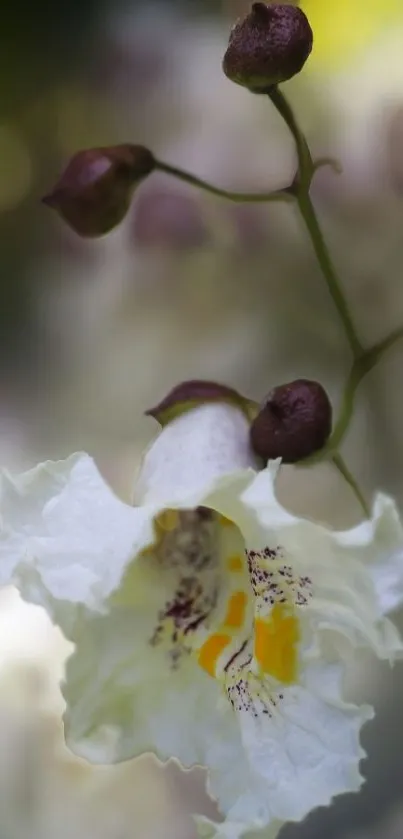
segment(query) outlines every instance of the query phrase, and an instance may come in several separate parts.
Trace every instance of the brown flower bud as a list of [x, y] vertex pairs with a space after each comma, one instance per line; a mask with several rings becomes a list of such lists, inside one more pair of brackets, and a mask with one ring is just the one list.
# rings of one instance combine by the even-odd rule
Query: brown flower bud
[[181, 383], [173, 388], [159, 404], [144, 413], [148, 416], [152, 416], [163, 426], [182, 414], [206, 403], [219, 402], [224, 402], [232, 404], [241, 409], [249, 419], [257, 414], [257, 404], [243, 396], [234, 389], [222, 384], [206, 380], [189, 380]]
[[60, 215], [81, 237], [96, 237], [106, 234], [120, 223], [127, 213], [135, 187], [155, 168], [155, 158], [146, 147], [128, 144], [116, 146], [91, 149], [79, 152], [72, 157], [52, 192], [43, 198], [43, 202], [56, 210]]
[[297, 7], [276, 3], [269, 5], [255, 1], [249, 14], [235, 25], [230, 35], [229, 44], [223, 60], [223, 69], [228, 78], [234, 82], [244, 86], [254, 92], [267, 92], [270, 88], [291, 78], [300, 72], [312, 49], [313, 35], [310, 25], [303, 11]]
[[255, 453], [266, 461], [281, 457], [284, 463], [295, 463], [322, 449], [330, 435], [332, 422], [332, 408], [328, 397], [322, 386], [318, 382], [300, 379], [273, 389], [269, 394], [260, 412], [251, 424], [251, 442]]

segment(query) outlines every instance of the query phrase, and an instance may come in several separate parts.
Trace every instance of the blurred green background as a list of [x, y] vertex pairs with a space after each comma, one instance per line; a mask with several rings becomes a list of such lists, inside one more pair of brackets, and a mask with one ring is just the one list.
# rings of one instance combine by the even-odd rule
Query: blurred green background
[[[337, 408], [349, 361], [348, 350], [312, 252], [293, 208], [279, 206], [237, 206], [213, 199], [157, 174], [141, 186], [126, 222], [109, 236], [92, 242], [80, 240], [40, 203], [72, 153], [92, 145], [138, 142], [149, 146], [159, 157], [230, 189], [273, 189], [289, 183], [296, 169], [293, 144], [267, 101], [229, 83], [220, 68], [231, 22], [249, 6], [242, 0], [97, 0], [64, 0], [54, 5], [39, 0], [33, 5], [14, 2], [3, 9], [0, 36], [0, 449], [3, 462], [17, 468], [47, 457], [60, 457], [76, 449], [89, 450], [118, 492], [127, 497], [143, 447], [157, 429], [142, 413], [162, 398], [171, 387], [186, 378], [214, 378], [260, 400], [273, 386], [298, 377], [315, 378], [326, 386]], [[403, 323], [403, 11], [401, 1], [306, 0], [304, 6], [314, 27], [315, 48], [305, 70], [285, 88], [316, 155], [336, 155], [344, 165], [342, 176], [323, 169], [314, 181], [313, 196], [363, 341], [369, 346]], [[346, 796], [300, 825], [284, 830], [284, 839], [393, 838], [403, 836], [402, 676], [363, 664], [351, 676], [351, 693], [376, 703], [380, 714], [366, 733], [368, 782], [359, 796]], [[368, 497], [379, 487], [403, 500], [402, 377], [403, 346], [397, 346], [362, 385], [344, 455]], [[344, 527], [360, 516], [353, 497], [328, 467], [311, 470], [285, 469], [281, 482], [282, 497], [294, 509]], [[177, 814], [206, 805], [200, 780], [173, 772], [169, 782]], [[158, 836], [149, 829], [127, 826], [117, 837]]]

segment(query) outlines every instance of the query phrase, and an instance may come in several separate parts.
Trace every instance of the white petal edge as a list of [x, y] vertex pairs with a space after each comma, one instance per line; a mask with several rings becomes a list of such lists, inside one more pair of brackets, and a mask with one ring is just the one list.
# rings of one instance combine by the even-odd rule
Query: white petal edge
[[381, 493], [376, 496], [373, 507], [371, 519], [360, 524], [351, 530], [337, 533], [335, 537], [341, 545], [356, 548], [357, 552], [366, 563], [374, 584], [378, 601], [380, 613], [387, 615], [403, 605], [403, 528], [395, 502], [387, 495]]
[[0, 504], [1, 518], [0, 541], [0, 585], [15, 584], [24, 598], [49, 608], [71, 604], [84, 604], [93, 611], [102, 611], [109, 596], [119, 585], [126, 569], [137, 553], [153, 541], [153, 508], [134, 508], [121, 501], [104, 481], [92, 459], [87, 455], [78, 453], [64, 461], [44, 463], [17, 477], [3, 471], [0, 478]]
[[242, 839], [272, 839], [276, 839], [283, 825], [281, 822], [275, 822], [270, 825], [255, 829], [245, 828], [244, 824], [226, 819], [221, 822], [216, 822], [202, 815], [194, 815], [194, 819], [200, 839]]

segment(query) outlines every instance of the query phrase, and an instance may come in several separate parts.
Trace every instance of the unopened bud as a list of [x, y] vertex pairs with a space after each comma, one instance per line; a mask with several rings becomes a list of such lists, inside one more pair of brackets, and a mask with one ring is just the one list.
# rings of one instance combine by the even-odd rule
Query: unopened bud
[[52, 192], [43, 198], [43, 202], [55, 209], [71, 228], [82, 237], [96, 237], [106, 234], [120, 223], [127, 213], [135, 187], [155, 168], [155, 159], [151, 152], [143, 146], [123, 144], [116, 146], [91, 149], [79, 152], [71, 159]]
[[313, 454], [323, 448], [331, 432], [332, 418], [332, 408], [328, 397], [322, 386], [317, 382], [301, 379], [272, 389], [261, 410], [251, 425], [251, 442], [255, 453], [266, 461], [282, 457], [283, 463], [295, 463]]
[[312, 49], [313, 33], [306, 16], [302, 10], [293, 6], [276, 3], [269, 5], [255, 1], [249, 14], [235, 25], [230, 35], [229, 44], [223, 60], [223, 70], [229, 79], [257, 93], [266, 92], [272, 87], [286, 81], [301, 71]]
[[204, 404], [215, 402], [220, 402], [232, 404], [242, 410], [248, 418], [256, 415], [257, 407], [256, 403], [243, 396], [234, 389], [222, 384], [206, 380], [189, 380], [181, 383], [173, 388], [159, 404], [146, 411], [146, 415], [154, 417], [163, 427], [180, 415]]

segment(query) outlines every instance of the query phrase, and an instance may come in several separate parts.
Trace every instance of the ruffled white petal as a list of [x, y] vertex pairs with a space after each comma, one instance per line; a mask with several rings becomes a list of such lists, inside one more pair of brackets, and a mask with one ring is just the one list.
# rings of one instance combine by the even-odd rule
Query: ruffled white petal
[[374, 584], [380, 613], [387, 614], [399, 608], [403, 603], [403, 529], [395, 501], [384, 494], [379, 494], [375, 500], [373, 509], [372, 518], [349, 531], [337, 534], [337, 538], [342, 545], [355, 550], [356, 554], [365, 564]]
[[291, 686], [282, 690], [283, 699], [277, 704], [272, 716], [237, 714], [241, 738], [227, 743], [222, 733], [220, 745], [212, 746], [207, 754], [210, 777], [209, 790], [226, 816], [225, 823], [221, 825], [204, 819], [198, 820], [200, 835], [231, 839], [250, 835], [249, 830], [264, 832], [269, 828], [276, 832], [283, 821], [300, 820], [313, 808], [328, 804], [336, 794], [359, 789], [363, 780], [359, 771], [359, 763], [364, 754], [359, 744], [359, 734], [362, 724], [372, 716], [372, 709], [346, 704], [341, 699], [342, 666], [317, 664], [306, 669], [301, 685]]
[[[152, 749], [164, 760], [174, 753], [187, 767], [199, 762], [210, 769], [209, 791], [227, 817], [222, 825], [199, 819], [200, 834], [221, 839], [235, 839], [270, 828], [274, 836], [281, 820], [299, 820], [314, 807], [327, 803], [338, 793], [359, 788], [362, 781], [357, 766], [362, 755], [358, 735], [362, 723], [371, 716], [370, 710], [343, 704], [335, 695], [335, 670], [322, 667], [306, 676], [306, 686], [286, 689], [283, 702], [272, 719], [236, 718], [228, 704], [219, 695], [216, 683], [196, 669], [183, 668], [173, 677], [149, 664], [149, 674], [145, 662], [138, 668], [133, 655], [133, 670], [112, 685], [93, 681], [96, 672], [91, 672], [81, 689], [87, 690], [93, 684], [92, 703], [88, 704], [89, 695], [83, 704], [90, 712], [86, 730], [79, 731], [80, 714], [80, 682], [68, 673], [69, 731], [75, 742], [85, 735], [87, 756], [94, 756], [99, 746], [104, 757], [106, 744], [112, 743], [114, 756], [127, 757]], [[91, 742], [91, 727], [98, 715], [104, 724], [104, 733], [100, 727]], [[81, 662], [88, 667], [89, 659], [86, 654]]]
[[[340, 532], [332, 531], [312, 521], [294, 516], [281, 506], [275, 497], [275, 479], [279, 462], [272, 462], [266, 469], [259, 473], [241, 493], [237, 506], [237, 522], [248, 546], [260, 547], [266, 544], [273, 548], [280, 546], [286, 560], [293, 568], [295, 574], [308, 575], [312, 581], [313, 596], [309, 603], [309, 613], [314, 629], [328, 633], [333, 630], [335, 643], [342, 642], [343, 635], [353, 645], [369, 645], [380, 658], [390, 659], [402, 651], [402, 644], [398, 633], [392, 623], [384, 618], [386, 602], [385, 589], [391, 602], [391, 588], [398, 578], [401, 586], [403, 571], [398, 561], [403, 549], [403, 533], [396, 507], [390, 499], [380, 495], [376, 501], [372, 519], [348, 531]], [[230, 515], [226, 500], [219, 499], [226, 515]]]
[[[389, 605], [394, 578], [389, 570], [399, 564], [398, 552], [391, 562], [390, 551], [401, 549], [402, 537], [400, 522], [393, 502], [382, 497], [377, 500], [372, 521], [344, 533], [334, 533], [311, 521], [299, 519], [282, 508], [275, 496], [274, 480], [278, 464], [271, 465], [246, 485], [237, 477], [239, 493], [234, 498], [222, 482], [216, 489], [214, 506], [238, 524], [248, 547], [262, 550], [265, 545], [279, 553], [295, 574], [308, 575], [312, 581], [312, 597], [299, 614], [301, 625], [300, 665], [302, 669], [298, 685], [281, 688], [284, 699], [273, 712], [273, 718], [269, 720], [241, 714], [239, 719], [245, 762], [231, 754], [227, 762], [232, 768], [226, 779], [230, 790], [228, 799], [222, 789], [223, 767], [220, 763], [221, 753], [209, 757], [212, 791], [227, 819], [224, 827], [201, 822], [206, 835], [223, 837], [244, 835], [239, 828], [243, 820], [259, 829], [258, 823], [271, 824], [273, 819], [301, 819], [310, 809], [329, 802], [333, 795], [360, 787], [359, 763], [363, 753], [358, 743], [361, 725], [372, 716], [371, 709], [347, 705], [342, 700], [343, 660], [352, 653], [354, 646], [369, 645], [379, 657], [391, 659], [402, 653], [402, 643], [396, 628], [384, 616], [385, 595], [381, 582], [389, 587]], [[325, 665], [326, 658], [330, 661], [342, 660], [340, 664]], [[236, 782], [237, 771], [241, 776], [240, 783]], [[319, 657], [318, 664], [310, 663]]]
[[65, 461], [45, 463], [20, 476], [1, 474], [0, 493], [1, 526], [0, 537], [0, 585], [15, 583], [25, 598], [49, 607], [52, 603], [57, 613], [64, 611], [63, 604], [82, 604], [92, 610], [103, 610], [108, 597], [119, 585], [128, 566], [138, 553], [153, 541], [153, 508], [133, 508], [119, 500], [103, 480], [91, 458], [83, 454], [76, 454]]
[[[16, 583], [25, 598], [44, 606], [77, 647], [67, 664], [64, 692], [68, 707], [66, 715], [66, 735], [72, 748], [92, 760], [119, 760], [149, 751], [156, 752], [164, 761], [174, 755], [188, 766], [205, 761], [205, 739], [199, 734], [198, 721], [206, 704], [213, 710], [221, 694], [221, 687], [198, 666], [195, 660], [186, 658], [177, 670], [170, 666], [164, 651], [151, 644], [159, 612], [169, 596], [166, 579], [159, 566], [144, 551], [154, 542], [153, 517], [162, 509], [154, 504], [135, 509], [117, 499], [87, 455], [75, 455], [64, 462], [45, 464], [20, 477], [3, 476], [1, 485], [3, 518], [0, 543], [1, 583]], [[216, 738], [221, 735], [220, 718], [211, 713], [209, 733], [216, 724]], [[225, 722], [236, 731], [235, 719], [228, 714]]]

